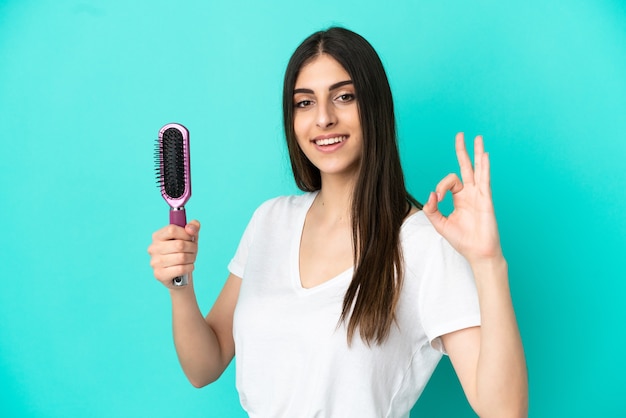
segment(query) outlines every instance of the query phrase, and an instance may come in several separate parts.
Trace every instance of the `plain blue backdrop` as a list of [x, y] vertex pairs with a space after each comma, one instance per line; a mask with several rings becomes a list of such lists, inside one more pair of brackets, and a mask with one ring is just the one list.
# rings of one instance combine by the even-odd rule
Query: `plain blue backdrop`
[[[219, 382], [198, 391], [187, 382], [179, 368], [172, 343], [168, 292], [153, 280], [146, 251], [153, 231], [168, 222], [167, 208], [156, 188], [152, 150], [160, 126], [177, 120], [191, 130], [193, 193], [187, 214], [204, 223], [195, 280], [202, 310], [208, 311], [227, 274], [226, 267], [253, 210], [266, 198], [295, 192], [284, 144], [280, 113], [282, 75], [291, 52], [309, 33], [338, 23], [362, 34], [375, 46], [386, 66], [396, 101], [403, 164], [412, 194], [423, 200], [443, 175], [456, 170], [453, 141], [456, 131], [484, 135], [492, 161], [494, 197], [505, 253], [509, 262], [512, 293], [527, 354], [530, 380], [530, 417], [626, 417], [623, 389], [626, 385], [624, 275], [626, 179], [626, 6], [619, 0], [521, 1], [373, 1], [262, 2], [246, 1], [0, 0], [0, 183], [1, 197], [0, 374], [0, 417], [245, 417], [237, 399], [232, 366]], [[411, 416], [473, 417], [449, 363], [444, 359]]]

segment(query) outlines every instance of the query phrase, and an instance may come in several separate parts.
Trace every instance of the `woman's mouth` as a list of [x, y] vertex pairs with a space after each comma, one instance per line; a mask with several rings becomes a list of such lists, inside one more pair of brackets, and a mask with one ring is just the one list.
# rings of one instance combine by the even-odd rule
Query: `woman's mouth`
[[335, 137], [322, 139], [318, 139], [313, 141], [316, 145], [321, 146], [326, 146], [335, 144], [340, 143], [346, 140], [348, 136], [339, 136]]

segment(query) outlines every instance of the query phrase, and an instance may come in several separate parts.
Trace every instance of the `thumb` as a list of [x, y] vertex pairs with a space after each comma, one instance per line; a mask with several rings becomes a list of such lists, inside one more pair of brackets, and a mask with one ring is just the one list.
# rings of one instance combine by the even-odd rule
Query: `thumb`
[[197, 241], [199, 231], [201, 226], [199, 221], [195, 220], [191, 220], [185, 227], [185, 232], [195, 238], [194, 241]]

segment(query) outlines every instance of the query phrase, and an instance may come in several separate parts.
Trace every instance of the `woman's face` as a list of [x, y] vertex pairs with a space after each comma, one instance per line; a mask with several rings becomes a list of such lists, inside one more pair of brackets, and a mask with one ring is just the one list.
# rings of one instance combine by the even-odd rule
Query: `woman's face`
[[355, 89], [350, 77], [344, 68], [333, 58], [326, 54], [322, 54], [302, 67], [296, 80], [293, 99], [294, 107], [294, 129], [299, 146], [310, 161], [320, 170], [322, 178], [339, 175], [352, 177], [357, 173], [360, 162], [362, 146], [362, 133]]

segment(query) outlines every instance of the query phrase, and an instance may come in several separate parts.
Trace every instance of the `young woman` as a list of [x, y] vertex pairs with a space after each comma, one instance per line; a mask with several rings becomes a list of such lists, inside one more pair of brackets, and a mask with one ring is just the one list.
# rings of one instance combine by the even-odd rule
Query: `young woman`
[[[185, 228], [169, 225], [155, 233], [149, 251], [155, 277], [171, 290], [174, 338], [181, 365], [191, 383], [199, 388], [216, 380], [236, 354], [237, 386], [243, 408], [254, 417], [407, 417], [444, 352], [448, 354], [472, 407], [481, 417], [515, 417], [527, 415], [527, 374], [522, 346], [510, 296], [506, 262], [502, 254], [491, 197], [489, 159], [480, 136], [474, 140], [474, 167], [466, 151], [463, 134], [456, 135], [456, 150], [462, 179], [451, 173], [439, 183], [423, 207], [406, 191], [397, 148], [393, 102], [385, 71], [374, 49], [361, 36], [340, 27], [313, 34], [298, 47], [287, 66], [284, 84], [284, 126], [295, 180], [303, 195], [275, 198], [261, 205], [251, 219], [229, 268], [230, 275], [206, 319], [199, 311], [191, 275], [196, 257], [200, 224], [193, 220]], [[445, 218], [436, 207], [447, 191], [453, 194], [454, 211]], [[189, 272], [189, 287], [171, 287], [172, 278]]]

